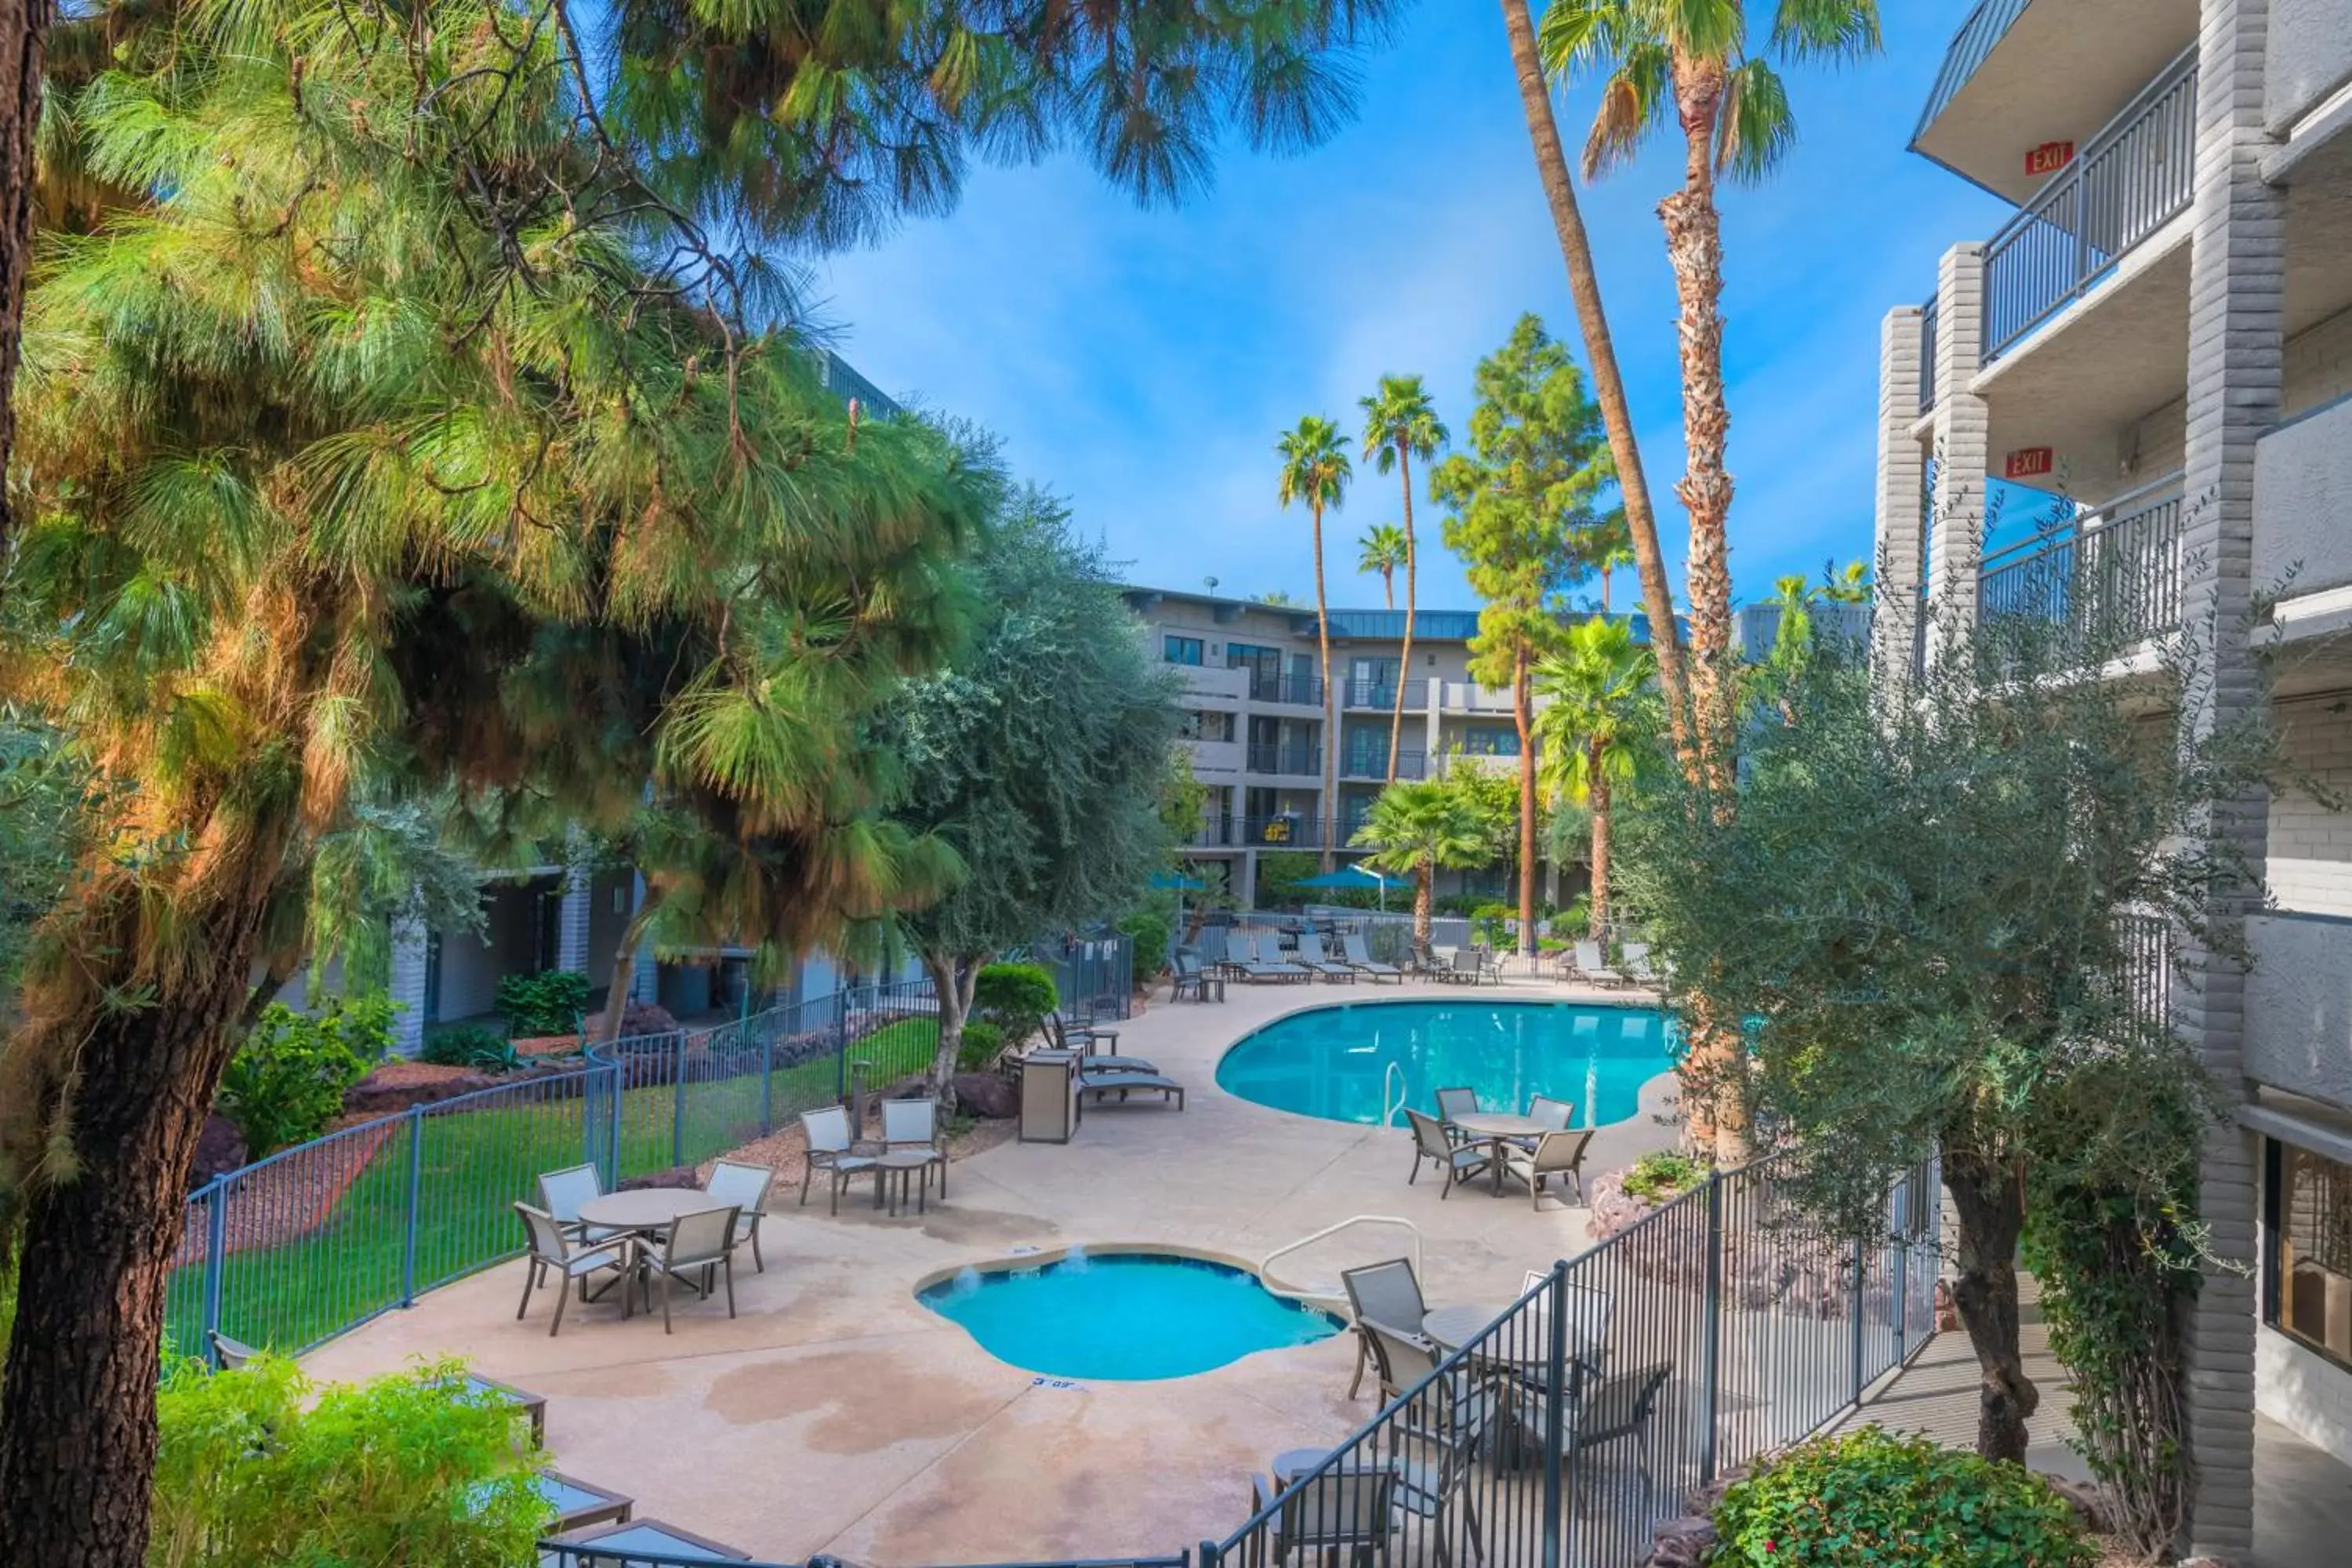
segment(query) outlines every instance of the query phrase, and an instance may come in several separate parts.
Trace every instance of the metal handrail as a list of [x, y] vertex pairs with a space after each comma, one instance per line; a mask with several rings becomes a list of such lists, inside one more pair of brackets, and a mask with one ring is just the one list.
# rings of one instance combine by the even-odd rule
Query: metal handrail
[[[1383, 1079], [1381, 1126], [1394, 1127], [1396, 1114], [1405, 1107], [1409, 1100], [1409, 1087], [1401, 1064], [1391, 1059], [1387, 1065]], [[1396, 1086], [1393, 1098], [1389, 1094], [1391, 1081]]]
[[1411, 1260], [1415, 1279], [1424, 1278], [1423, 1236], [1418, 1225], [1402, 1217], [1360, 1214], [1331, 1225], [1268, 1253], [1256, 1268], [1261, 1284], [1272, 1293], [1307, 1301], [1345, 1303], [1344, 1287], [1335, 1289], [1294, 1285], [1277, 1279], [1273, 1269], [1276, 1260], [1364, 1224], [1403, 1227], [1411, 1236]]
[[2030, 0], [1980, 0], [1954, 35], [1912, 137], [1914, 146], [1986, 60], [1996, 45], [2023, 12]]
[[2184, 499], [2179, 475], [2165, 477], [2112, 502], [2094, 521], [2064, 521], [1986, 558], [1979, 571], [1977, 601], [1979, 625], [2013, 616], [2063, 626], [2095, 623], [2105, 634], [2123, 642], [2155, 636], [2170, 629], [2178, 621], [2180, 595], [2180, 540]]

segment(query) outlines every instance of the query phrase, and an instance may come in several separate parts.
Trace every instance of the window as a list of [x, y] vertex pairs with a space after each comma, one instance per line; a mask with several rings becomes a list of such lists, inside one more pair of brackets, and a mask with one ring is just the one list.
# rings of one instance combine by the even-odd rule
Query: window
[[1204, 646], [1202, 638], [1167, 635], [1163, 638], [1163, 659], [1167, 663], [1198, 667], [1204, 663]]
[[1516, 757], [1519, 754], [1518, 736], [1515, 726], [1489, 725], [1474, 725], [1465, 730], [1462, 750], [1465, 754], [1478, 756]]
[[2267, 1145], [2267, 1212], [2269, 1242], [2264, 1294], [2264, 1320], [2274, 1328], [2341, 1363], [2352, 1363], [2352, 1166], [2272, 1140]]

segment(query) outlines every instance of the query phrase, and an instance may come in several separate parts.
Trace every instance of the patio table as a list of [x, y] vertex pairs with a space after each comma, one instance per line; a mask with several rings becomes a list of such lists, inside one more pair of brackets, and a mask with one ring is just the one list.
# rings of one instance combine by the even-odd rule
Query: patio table
[[929, 1168], [935, 1164], [944, 1166], [944, 1158], [932, 1149], [899, 1149], [887, 1152], [874, 1158], [877, 1179], [877, 1207], [882, 1206], [885, 1193], [889, 1194], [888, 1212], [894, 1215], [900, 1212], [919, 1173], [923, 1176], [916, 1195], [919, 1212], [926, 1213]]
[[722, 1206], [700, 1189], [650, 1188], [610, 1193], [582, 1202], [579, 1212], [581, 1220], [590, 1226], [648, 1235], [664, 1233], [674, 1221], [686, 1215]]
[[1499, 1196], [1502, 1190], [1503, 1144], [1516, 1138], [1532, 1138], [1553, 1129], [1525, 1115], [1501, 1112], [1476, 1112], [1452, 1117], [1444, 1125], [1463, 1131], [1488, 1145], [1493, 1192]]

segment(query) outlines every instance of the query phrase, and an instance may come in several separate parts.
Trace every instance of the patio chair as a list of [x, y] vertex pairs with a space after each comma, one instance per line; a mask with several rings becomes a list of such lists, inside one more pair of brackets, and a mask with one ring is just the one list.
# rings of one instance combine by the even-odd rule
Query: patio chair
[[1459, 1503], [1470, 1542], [1483, 1558], [1484, 1547], [1475, 1502], [1465, 1495], [1465, 1486], [1487, 1430], [1503, 1405], [1490, 1383], [1460, 1369], [1442, 1373], [1439, 1348], [1424, 1337], [1371, 1319], [1362, 1326], [1381, 1370], [1383, 1401], [1409, 1400], [1396, 1428], [1401, 1436], [1433, 1452], [1430, 1458], [1406, 1458], [1400, 1446], [1391, 1461], [1400, 1479], [1395, 1503], [1401, 1515], [1429, 1521], [1437, 1563], [1447, 1563], [1453, 1511]]
[[1192, 1000], [1203, 1003], [1213, 1000], [1224, 1001], [1223, 974], [1210, 973], [1197, 952], [1186, 950], [1175, 953], [1171, 1000], [1183, 1001], [1189, 993]]
[[1451, 974], [1443, 977], [1457, 983], [1475, 986], [1486, 977], [1486, 963], [1476, 947], [1462, 947], [1452, 950], [1450, 960]]
[[1479, 1147], [1454, 1144], [1440, 1121], [1409, 1107], [1404, 1109], [1413, 1134], [1415, 1159], [1408, 1184], [1415, 1184], [1423, 1162], [1435, 1163], [1446, 1176], [1440, 1198], [1449, 1195], [1452, 1186], [1486, 1172], [1491, 1163], [1487, 1155]]
[[1300, 965], [1267, 957], [1260, 938], [1236, 936], [1239, 955], [1236, 961], [1243, 975], [1254, 984], [1265, 982], [1290, 983], [1312, 981], [1312, 973]]
[[811, 1179], [818, 1169], [829, 1171], [832, 1180], [832, 1213], [837, 1215], [840, 1194], [853, 1176], [871, 1172], [876, 1164], [874, 1156], [855, 1152], [853, 1131], [847, 1111], [836, 1105], [800, 1113], [808, 1149], [799, 1202], [805, 1207]]
[[1439, 1088], [1434, 1095], [1440, 1121], [1450, 1123], [1459, 1116], [1478, 1114], [1481, 1109], [1474, 1089], [1466, 1087]]
[[257, 1348], [228, 1337], [216, 1331], [209, 1331], [207, 1335], [212, 1350], [216, 1369], [223, 1372], [237, 1371], [261, 1353]]
[[1636, 984], [1654, 986], [1661, 983], [1662, 976], [1650, 962], [1650, 943], [1626, 941], [1622, 949], [1622, 972], [1628, 980]]
[[684, 1214], [671, 1221], [658, 1246], [640, 1247], [649, 1311], [652, 1277], [658, 1275], [662, 1281], [662, 1306], [666, 1334], [672, 1331], [672, 1283], [676, 1280], [707, 1300], [716, 1281], [714, 1276], [723, 1270], [730, 1320], [737, 1316], [732, 1289], [732, 1260], [740, 1210], [729, 1205]]
[[1483, 945], [1475, 945], [1467, 950], [1475, 966], [1470, 981], [1473, 984], [1488, 982], [1498, 984], [1504, 984], [1505, 976], [1502, 962], [1494, 950]]
[[1602, 945], [1598, 940], [1579, 940], [1574, 946], [1576, 970], [1585, 978], [1598, 984], [1614, 986], [1625, 984], [1625, 976], [1607, 963]]
[[766, 1200], [774, 1177], [772, 1168], [720, 1160], [714, 1163], [711, 1175], [704, 1190], [714, 1201], [736, 1206], [741, 1211], [736, 1240], [740, 1243], [749, 1240], [757, 1272], [764, 1272], [759, 1237]]
[[600, 1174], [593, 1164], [585, 1163], [541, 1174], [538, 1178], [543, 1207], [572, 1238], [590, 1243], [606, 1241], [626, 1233], [610, 1228], [588, 1226], [580, 1219], [581, 1205], [603, 1194]]
[[1515, 1142], [1507, 1142], [1503, 1148], [1504, 1173], [1524, 1182], [1529, 1187], [1531, 1208], [1539, 1210], [1541, 1194], [1546, 1181], [1556, 1175], [1574, 1180], [1580, 1203], [1584, 1197], [1580, 1168], [1594, 1133], [1591, 1129], [1580, 1131], [1558, 1131], [1542, 1133], [1531, 1150]]
[[1341, 949], [1344, 960], [1359, 972], [1370, 976], [1375, 980], [1391, 979], [1402, 983], [1404, 976], [1402, 970], [1396, 965], [1377, 962], [1369, 955], [1365, 935], [1360, 931], [1349, 931], [1343, 936]]
[[522, 1321], [532, 1293], [551, 1272], [556, 1278], [557, 1305], [550, 1331], [551, 1337], [557, 1336], [571, 1293], [569, 1287], [576, 1281], [583, 1302], [597, 1299], [612, 1287], [610, 1281], [593, 1297], [588, 1291], [588, 1279], [597, 1273], [610, 1269], [625, 1284], [635, 1244], [625, 1237], [606, 1242], [584, 1243], [547, 1211], [519, 1202], [512, 1205], [526, 1226], [528, 1241], [526, 1281], [516, 1316]]
[[1570, 1458], [1629, 1439], [1635, 1445], [1637, 1470], [1646, 1484], [1653, 1479], [1647, 1436], [1664, 1388], [1673, 1372], [1673, 1363], [1658, 1363], [1636, 1367], [1601, 1381], [1580, 1407], [1567, 1458]]
[[1531, 1096], [1527, 1113], [1529, 1119], [1543, 1124], [1548, 1131], [1570, 1131], [1574, 1110], [1573, 1102], [1538, 1094]]
[[1273, 1511], [1273, 1563], [1276, 1568], [1286, 1568], [1294, 1552], [1328, 1562], [1334, 1553], [1345, 1552], [1368, 1564], [1378, 1559], [1392, 1529], [1397, 1476], [1387, 1465], [1342, 1465], [1302, 1479], [1284, 1489], [1265, 1476], [1253, 1477], [1255, 1512]]
[[1301, 931], [1297, 938], [1297, 949], [1295, 961], [1312, 973], [1332, 984], [1343, 981], [1353, 984], [1357, 972], [1345, 962], [1327, 956], [1322, 938], [1318, 932]]
[[1351, 1311], [1359, 1344], [1359, 1354], [1349, 1394], [1350, 1401], [1358, 1397], [1366, 1369], [1378, 1371], [1372, 1338], [1363, 1325], [1368, 1319], [1418, 1333], [1428, 1309], [1410, 1259], [1399, 1258], [1341, 1271], [1340, 1278]]
[[[887, 1100], [882, 1105], [885, 1152], [916, 1150], [929, 1150], [938, 1173], [942, 1199], [946, 1196], [948, 1155], [938, 1125], [936, 1102], [929, 1099]], [[929, 1186], [930, 1168], [924, 1170], [922, 1180]]]

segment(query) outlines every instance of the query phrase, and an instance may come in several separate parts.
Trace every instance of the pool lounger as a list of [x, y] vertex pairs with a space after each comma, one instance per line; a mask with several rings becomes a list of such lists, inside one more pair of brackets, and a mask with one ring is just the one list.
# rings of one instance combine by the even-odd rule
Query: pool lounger
[[1185, 1100], [1185, 1087], [1173, 1079], [1154, 1072], [1120, 1071], [1098, 1073], [1089, 1070], [1077, 1079], [1077, 1096], [1082, 1106], [1087, 1096], [1105, 1096], [1115, 1092], [1123, 1103], [1131, 1091], [1158, 1092], [1164, 1101], [1172, 1100], [1176, 1110], [1183, 1110]]

